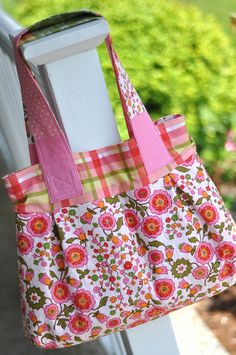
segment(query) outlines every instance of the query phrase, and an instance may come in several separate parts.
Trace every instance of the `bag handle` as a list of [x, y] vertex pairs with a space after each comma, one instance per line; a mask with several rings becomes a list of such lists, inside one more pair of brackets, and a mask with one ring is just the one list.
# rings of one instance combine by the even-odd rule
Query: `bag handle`
[[[71, 198], [75, 196], [83, 193], [82, 185], [68, 142], [29, 67], [23, 57], [19, 47], [21, 39], [26, 35], [30, 34], [30, 27], [19, 33], [14, 39], [13, 43], [16, 66], [20, 82], [23, 102], [27, 113], [29, 130], [34, 140], [39, 161], [51, 203]], [[112, 63], [113, 68], [128, 129], [130, 135], [136, 139], [145, 168], [148, 175], [152, 174], [173, 160], [140, 99], [136, 91], [130, 81], [112, 45], [111, 38], [109, 35], [105, 40]]]

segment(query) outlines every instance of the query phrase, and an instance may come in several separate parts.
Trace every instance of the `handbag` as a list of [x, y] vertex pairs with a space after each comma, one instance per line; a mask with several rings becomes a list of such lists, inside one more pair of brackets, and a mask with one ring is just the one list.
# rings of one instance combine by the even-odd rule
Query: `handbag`
[[20, 49], [22, 44], [83, 22], [100, 19], [101, 15], [86, 10], [52, 17], [36, 24], [24, 30], [14, 38], [14, 53], [26, 116], [27, 129], [30, 137], [31, 166], [10, 174], [3, 178], [9, 196], [13, 204], [16, 215], [18, 263], [20, 286], [20, 294], [25, 335], [37, 346], [48, 349], [66, 347], [89, 341], [114, 332], [132, 328], [165, 315], [173, 311], [217, 294], [234, 284], [236, 280], [236, 226], [218, 191], [199, 158], [194, 140], [189, 136], [183, 115], [175, 114], [163, 117], [153, 122], [128, 77], [113, 47], [110, 36], [105, 40], [114, 72], [129, 135], [128, 140], [91, 151], [72, 153], [69, 144]]

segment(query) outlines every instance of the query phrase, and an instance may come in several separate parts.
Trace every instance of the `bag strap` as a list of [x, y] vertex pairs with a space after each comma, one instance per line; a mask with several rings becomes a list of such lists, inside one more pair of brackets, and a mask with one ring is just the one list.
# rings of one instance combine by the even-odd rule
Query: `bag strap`
[[[20, 82], [23, 102], [27, 113], [29, 130], [33, 138], [42, 172], [51, 202], [54, 203], [83, 193], [82, 186], [69, 144], [40, 88], [29, 67], [24, 59], [20, 50], [20, 42], [24, 36], [30, 34], [30, 28], [22, 31], [14, 38], [13, 43], [16, 66]], [[128, 129], [130, 135], [136, 139], [147, 174], [149, 175], [155, 172], [173, 160], [140, 99], [136, 91], [130, 81], [112, 45], [111, 38], [109, 35], [105, 40], [112, 63], [113, 68]]]

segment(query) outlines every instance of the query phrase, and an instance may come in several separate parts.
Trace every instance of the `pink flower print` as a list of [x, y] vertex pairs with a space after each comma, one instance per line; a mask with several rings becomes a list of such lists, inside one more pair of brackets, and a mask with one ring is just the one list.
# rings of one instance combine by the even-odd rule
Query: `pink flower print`
[[93, 218], [93, 214], [90, 212], [86, 212], [79, 218], [84, 222], [85, 222], [89, 224], [91, 224]]
[[66, 342], [66, 341], [70, 341], [72, 338], [70, 334], [68, 333], [66, 333], [60, 336], [60, 340]]
[[30, 311], [28, 315], [31, 321], [34, 323], [38, 321], [37, 317], [34, 311]]
[[186, 166], [192, 166], [195, 160], [196, 156], [194, 153], [193, 155], [192, 155], [184, 161], [181, 165]]
[[159, 215], [167, 212], [168, 210], [172, 205], [172, 203], [170, 195], [164, 190], [156, 190], [151, 197], [150, 202], [150, 209], [154, 214], [158, 214]]
[[54, 256], [60, 252], [61, 250], [61, 248], [59, 244], [52, 244], [51, 248], [50, 249], [51, 255]]
[[31, 236], [21, 233], [18, 233], [17, 236], [17, 246], [19, 254], [24, 255], [28, 255], [32, 250], [34, 246], [34, 243], [32, 238], [31, 237]]
[[168, 274], [168, 268], [165, 266], [160, 266], [156, 268], [155, 271], [156, 274]]
[[47, 318], [51, 320], [57, 319], [56, 318], [59, 313], [59, 309], [57, 305], [52, 303], [50, 304], [45, 307], [44, 308], [44, 313], [46, 317]]
[[110, 329], [117, 327], [121, 324], [121, 319], [119, 318], [112, 318], [114, 319], [110, 319], [106, 322], [106, 326], [109, 330]]
[[94, 327], [91, 331], [92, 338], [93, 337], [97, 337], [100, 333], [102, 331], [102, 327]]
[[179, 283], [178, 287], [182, 289], [187, 289], [189, 287], [189, 283], [185, 280], [183, 280]]
[[211, 245], [211, 244], [204, 242], [202, 243], [200, 243], [197, 248], [194, 255], [196, 259], [199, 263], [205, 265], [203, 264], [207, 264], [212, 260], [214, 253], [214, 251]]
[[70, 286], [75, 287], [73, 288], [77, 288], [81, 285], [81, 281], [77, 279], [73, 278], [69, 278], [69, 282]]
[[64, 253], [65, 257], [65, 260], [68, 266], [70, 266], [74, 268], [78, 268], [83, 266], [86, 265], [87, 261], [88, 261], [88, 257], [86, 249], [78, 244], [73, 244], [71, 245], [65, 249]]
[[197, 175], [196, 173], [195, 178], [197, 182], [201, 182], [205, 180], [204, 174], [202, 168], [198, 168]]
[[200, 214], [204, 221], [211, 225], [217, 223], [219, 219], [219, 215], [217, 210], [214, 206], [207, 202], [203, 204], [202, 204], [200, 208], [199, 209]]
[[146, 310], [145, 314], [145, 318], [148, 319], [155, 319], [161, 316], [162, 315], [166, 314], [169, 311], [164, 307], [158, 306], [154, 306], [150, 308], [151, 309]]
[[200, 291], [201, 289], [201, 287], [197, 285], [193, 286], [195, 287], [190, 288], [190, 295], [194, 295]]
[[201, 228], [199, 221], [195, 221], [193, 224], [194, 227], [198, 232]]
[[137, 200], [143, 202], [141, 201], [146, 201], [149, 197], [150, 196], [150, 192], [151, 192], [149, 187], [147, 186], [148, 187], [143, 187], [136, 189], [135, 188], [134, 195]]
[[125, 223], [129, 229], [129, 230], [133, 232], [137, 230], [140, 224], [139, 218], [136, 213], [132, 210], [127, 210], [124, 212], [125, 222]]
[[229, 242], [224, 242], [222, 243], [221, 243], [216, 247], [215, 252], [217, 256], [218, 259], [223, 260], [231, 260], [235, 259], [236, 253], [236, 247], [233, 243]]
[[52, 341], [48, 343], [43, 347], [46, 349], [54, 349], [58, 348], [58, 347], [55, 342]]
[[192, 273], [195, 279], [205, 279], [207, 276], [209, 272], [207, 267], [205, 266], [200, 266], [196, 268], [192, 271]]
[[99, 312], [99, 313], [96, 314], [96, 319], [101, 323], [105, 323], [108, 319], [109, 317], [108, 316], [104, 314]]
[[209, 232], [209, 239], [213, 239], [215, 242], [219, 243], [223, 240], [223, 236], [219, 235], [215, 233]]
[[69, 324], [69, 328], [73, 334], [81, 334], [85, 333], [89, 331], [92, 325], [92, 323], [90, 319], [87, 315], [79, 314], [81, 313], [76, 313], [70, 317]]
[[51, 291], [52, 297], [55, 302], [60, 304], [65, 303], [70, 299], [70, 295], [68, 287], [66, 283], [62, 281], [56, 281], [53, 285], [50, 291]]
[[25, 279], [29, 282], [33, 279], [34, 275], [34, 271], [31, 269], [27, 270], [27, 271], [25, 275]]
[[104, 213], [99, 217], [98, 222], [98, 223], [102, 229], [107, 230], [113, 230], [116, 225], [116, 221], [114, 217], [111, 213]]
[[176, 182], [177, 184], [179, 178], [177, 174], [171, 173], [170, 173], [165, 176], [164, 176], [163, 180], [164, 186], [166, 189], [169, 189], [176, 185]]
[[95, 300], [93, 296], [90, 292], [83, 289], [80, 289], [74, 293], [73, 294], [72, 296], [73, 302], [77, 309], [81, 312], [88, 312], [93, 308], [95, 304]]
[[204, 189], [200, 188], [198, 190], [198, 194], [206, 198], [210, 197], [209, 196], [208, 194]]
[[188, 222], [192, 222], [192, 212], [188, 210], [186, 215], [185, 216], [185, 217]]
[[192, 250], [193, 249], [191, 245], [186, 243], [181, 243], [179, 246], [179, 250], [182, 252], [186, 253], [190, 253]]
[[85, 234], [85, 233], [83, 229], [84, 228], [76, 228], [74, 232], [72, 233], [79, 237], [82, 236], [82, 240], [84, 238]]
[[233, 263], [229, 262], [225, 262], [223, 266], [220, 270], [219, 275], [219, 280], [221, 281], [226, 279], [231, 276], [235, 275], [236, 269], [235, 265]]
[[51, 284], [52, 280], [46, 273], [42, 274], [39, 274], [39, 280], [42, 284], [47, 285], [47, 286]]
[[164, 256], [162, 252], [157, 250], [151, 250], [148, 254], [148, 259], [150, 263], [150, 264], [157, 265], [161, 263], [164, 259]]
[[163, 229], [163, 224], [161, 219], [157, 217], [153, 216], [149, 216], [151, 217], [145, 217], [142, 222], [141, 229], [144, 235], [150, 238], [154, 238], [161, 234]]
[[165, 279], [161, 279], [154, 282], [154, 286], [155, 292], [157, 296], [160, 300], [165, 300], [170, 298], [173, 294], [175, 290], [175, 286], [174, 282], [170, 279], [164, 278]]
[[171, 259], [173, 256], [174, 251], [173, 247], [169, 247], [165, 249], [166, 258], [169, 259]]
[[51, 218], [45, 214], [41, 213], [36, 213], [28, 220], [27, 225], [27, 230], [29, 233], [31, 235], [35, 237], [42, 237], [50, 233], [50, 232], [52, 228]]
[[139, 319], [135, 321], [130, 324], [129, 324], [128, 328], [133, 328], [146, 322], [146, 320], [144, 319]]

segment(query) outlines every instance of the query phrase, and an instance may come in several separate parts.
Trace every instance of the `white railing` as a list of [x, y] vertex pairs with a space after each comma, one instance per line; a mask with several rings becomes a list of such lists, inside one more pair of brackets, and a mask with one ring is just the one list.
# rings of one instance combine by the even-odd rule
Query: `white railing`
[[19, 169], [27, 164], [29, 160], [26, 136], [24, 128], [24, 121], [19, 84], [13, 59], [12, 45], [9, 37], [9, 33], [19, 30], [21, 27], [8, 16], [2, 12], [0, 12], [0, 142], [1, 140], [0, 148], [2, 152], [2, 155], [5, 159], [9, 169]]

